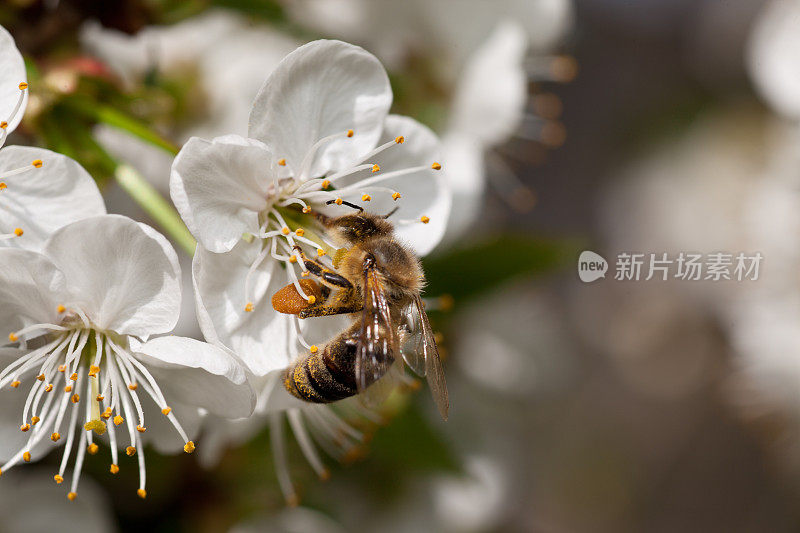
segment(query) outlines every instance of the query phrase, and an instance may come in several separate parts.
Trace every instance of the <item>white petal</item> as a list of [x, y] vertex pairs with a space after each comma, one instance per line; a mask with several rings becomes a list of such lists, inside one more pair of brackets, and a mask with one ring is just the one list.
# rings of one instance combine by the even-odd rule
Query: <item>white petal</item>
[[45, 244], [44, 251], [63, 272], [74, 303], [80, 306], [98, 328], [112, 330], [119, 334], [146, 336], [170, 331], [175, 326], [180, 310], [180, 270], [176, 253], [166, 239], [150, 227], [119, 215], [104, 215], [75, 222], [56, 231]]
[[[9, 146], [0, 150], [0, 179], [8, 186], [0, 192], [0, 233], [7, 233], [19, 227], [25, 232], [21, 237], [0, 241], [0, 246], [16, 246], [32, 249], [39, 249], [50, 234], [64, 225], [83, 218], [105, 214], [106, 210], [100, 193], [93, 179], [77, 162], [63, 155], [40, 148], [17, 146]], [[2, 179], [3, 172], [28, 166], [26, 172]], [[42, 166], [36, 169], [31, 163], [36, 160], [42, 160]]]
[[[355, 188], [353, 200], [374, 213], [385, 214], [397, 207], [397, 212], [388, 220], [414, 220], [412, 224], [396, 225], [398, 237], [411, 246], [418, 255], [426, 255], [438, 244], [444, 234], [450, 211], [452, 194], [444, 176], [448, 161], [442, 160], [440, 141], [431, 130], [413, 119], [398, 115], [391, 115], [386, 118], [380, 144], [388, 142], [402, 135], [405, 142], [390, 147], [368, 161], [380, 165], [380, 173], [368, 175], [366, 179], [378, 178], [381, 174], [412, 167], [423, 166], [424, 170], [379, 182], [377, 186], [390, 188], [401, 193], [402, 197], [397, 201], [393, 200], [390, 193], [384, 191], [371, 194], [372, 200], [368, 203], [360, 201], [361, 191], [369, 192], [369, 188]], [[331, 210], [336, 206], [330, 206], [325, 212], [343, 215], [343, 208], [339, 207], [337, 212]], [[440, 162], [444, 170], [435, 171], [430, 166], [435, 162]], [[431, 221], [424, 225], [420, 220], [422, 216], [427, 216]], [[354, 184], [355, 179], [341, 183]]]
[[286, 159], [288, 166], [297, 174], [305, 156], [318, 140], [330, 135], [353, 129], [355, 133], [352, 138], [345, 137], [329, 142], [319, 149], [310, 175], [317, 176], [349, 166], [374, 147], [381, 133], [382, 125], [392, 101], [392, 94], [387, 74], [377, 58], [359, 47], [338, 41], [319, 40], [304, 45], [287, 56], [270, 76], [256, 98], [250, 118], [249, 136], [263, 141], [274, 150], [277, 157]]
[[524, 65], [528, 39], [521, 25], [515, 22], [506, 22], [498, 26], [489, 38], [469, 60], [458, 82], [451, 116], [450, 129], [460, 134], [471, 135], [487, 144], [496, 144], [506, 141], [519, 126], [523, 118], [527, 96], [527, 76]]
[[[289, 315], [277, 313], [271, 306], [271, 295], [289, 283], [288, 277], [275, 261], [267, 257], [252, 278], [254, 289], [252, 296], [245, 296], [245, 277], [260, 249], [260, 242], [256, 240], [251, 243], [241, 241], [230, 253], [216, 254], [198, 247], [194, 257], [193, 272], [198, 319], [202, 331], [209, 342], [221, 343], [232, 350], [248, 367], [253, 374], [261, 376], [287, 365], [291, 357], [295, 335]], [[244, 312], [245, 305], [251, 301], [254, 305], [253, 312]]]
[[41, 323], [56, 323], [60, 321], [57, 309], [59, 305], [64, 304], [69, 297], [66, 288], [64, 275], [48, 258], [38, 252], [16, 249], [0, 249], [0, 336], [0, 342], [5, 342], [10, 333], [17, 331], [26, 325]]
[[19, 83], [27, 81], [24, 61], [16, 46], [13, 38], [6, 29], [0, 26], [0, 121], [8, 121], [6, 133], [10, 133], [17, 127], [23, 115], [29, 92], [25, 91], [23, 103], [12, 120], [8, 120], [19, 100], [20, 94]]
[[219, 416], [234, 418], [248, 417], [255, 406], [255, 394], [245, 376], [244, 370], [230, 353], [223, 349], [204, 342], [182, 337], [168, 336], [151, 340], [138, 347], [137, 354], [150, 368], [160, 387], [184, 404], [199, 407]]
[[259, 141], [231, 135], [208, 141], [193, 137], [183, 147], [173, 163], [170, 185], [172, 199], [190, 230], [202, 246], [214, 252], [224, 252], [230, 250], [245, 232], [257, 233], [259, 227], [258, 214], [267, 207], [267, 190], [273, 179], [272, 174], [273, 161], [269, 150]]
[[446, 165], [443, 169], [444, 175], [448, 182], [453, 194], [453, 202], [444, 240], [445, 244], [451, 244], [458, 240], [472, 227], [480, 215], [483, 204], [486, 184], [483, 145], [473, 137], [461, 135], [448, 135], [443, 140], [444, 160]]
[[747, 50], [747, 58], [750, 72], [759, 91], [769, 104], [780, 113], [794, 119], [800, 118], [800, 3], [794, 0], [774, 0], [766, 5], [753, 30]]

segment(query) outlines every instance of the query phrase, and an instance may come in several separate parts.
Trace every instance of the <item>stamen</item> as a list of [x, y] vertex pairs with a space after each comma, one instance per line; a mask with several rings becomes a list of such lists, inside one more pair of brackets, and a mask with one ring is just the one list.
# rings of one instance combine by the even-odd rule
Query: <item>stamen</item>
[[287, 415], [290, 425], [306, 459], [322, 480], [327, 480], [330, 476], [329, 470], [325, 467], [316, 451], [314, 444], [303, 426], [301, 417], [301, 413], [299, 409], [288, 409]]
[[354, 132], [351, 129], [346, 132], [338, 133], [325, 137], [317, 141], [309, 150], [305, 156], [300, 166], [300, 170], [295, 178], [301, 182], [306, 180], [314, 159], [319, 149], [325, 144], [331, 141], [345, 136], [349, 138], [352, 137]]
[[275, 468], [280, 488], [288, 505], [295, 506], [299, 503], [299, 499], [293, 487], [287, 467], [287, 463], [281, 415], [277, 413], [273, 413], [270, 417], [270, 438], [273, 451]]

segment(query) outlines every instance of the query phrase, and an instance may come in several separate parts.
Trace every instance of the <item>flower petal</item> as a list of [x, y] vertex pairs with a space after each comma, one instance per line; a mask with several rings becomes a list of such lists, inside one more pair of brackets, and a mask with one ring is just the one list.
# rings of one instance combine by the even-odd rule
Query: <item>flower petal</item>
[[0, 336], [0, 342], [5, 342], [10, 333], [17, 331], [26, 325], [41, 323], [59, 323], [57, 308], [68, 299], [64, 276], [50, 259], [39, 253], [27, 250], [8, 249], [0, 249]]
[[377, 58], [359, 47], [338, 41], [320, 40], [302, 46], [287, 56], [269, 77], [256, 98], [250, 117], [249, 136], [264, 141], [278, 157], [285, 158], [289, 167], [298, 175], [304, 158], [317, 141], [327, 136], [353, 129], [355, 133], [352, 138], [343, 137], [327, 143], [317, 151], [310, 175], [318, 176], [350, 166], [374, 147], [381, 133], [382, 125], [392, 101], [392, 93], [387, 74]]
[[[252, 295], [245, 296], [245, 279], [251, 265], [261, 249], [261, 241], [255, 240], [250, 243], [242, 240], [228, 253], [216, 254], [198, 247], [194, 257], [193, 272], [198, 319], [204, 335], [209, 342], [220, 343], [232, 350], [256, 376], [261, 376], [287, 365], [292, 355], [291, 351], [294, 334], [290, 316], [277, 313], [271, 306], [271, 295], [289, 283], [288, 276], [269, 258], [265, 259], [260, 267], [251, 275]], [[254, 303], [253, 312], [245, 312], [246, 303]]]
[[170, 182], [171, 197], [186, 224], [202, 246], [214, 252], [225, 252], [230, 250], [245, 232], [256, 233], [259, 227], [258, 214], [267, 207], [267, 191], [272, 179], [273, 160], [267, 147], [261, 142], [232, 135], [208, 141], [194, 137], [189, 140], [180, 151], [173, 164]]
[[[353, 200], [375, 213], [388, 213], [396, 207], [398, 211], [390, 217], [390, 221], [406, 220], [410, 223], [397, 224], [396, 231], [399, 238], [411, 246], [418, 255], [426, 255], [438, 244], [444, 234], [450, 211], [452, 194], [444, 176], [448, 163], [441, 160], [441, 146], [437, 137], [430, 129], [411, 118], [398, 115], [389, 115], [386, 120], [380, 143], [386, 143], [400, 136], [404, 136], [404, 142], [388, 148], [367, 162], [379, 164], [380, 172], [369, 177], [379, 178], [381, 174], [413, 167], [424, 167], [424, 170], [381, 181], [375, 185], [398, 191], [402, 196], [398, 201], [393, 200], [391, 194], [385, 191], [371, 194], [372, 200], [367, 204], [360, 201], [362, 192], [369, 192], [369, 188], [358, 187], [358, 178], [340, 182], [353, 187], [350, 194], [355, 194]], [[332, 214], [343, 214], [342, 207], [330, 206], [322, 211]], [[435, 162], [440, 162], [444, 170], [433, 170], [431, 166]], [[429, 223], [421, 223], [422, 215], [428, 217]]]
[[453, 204], [444, 239], [445, 244], [452, 244], [469, 230], [477, 220], [483, 206], [484, 194], [486, 183], [483, 152], [484, 148], [481, 142], [470, 136], [452, 134], [447, 136], [443, 140], [444, 160], [447, 166], [443, 170], [452, 191], [452, 198]]
[[106, 215], [77, 221], [56, 231], [45, 244], [44, 251], [64, 274], [72, 299], [70, 304], [79, 305], [99, 329], [108, 329], [117, 333], [143, 337], [172, 330], [176, 324], [180, 309], [180, 270], [176, 253], [166, 239], [150, 227], [119, 215]]
[[22, 105], [13, 118], [9, 119], [19, 100], [20, 94], [19, 83], [27, 81], [24, 61], [16, 46], [13, 38], [6, 29], [0, 26], [0, 121], [8, 121], [6, 133], [12, 132], [17, 126], [23, 116], [28, 96], [28, 90], [24, 93]]
[[487, 144], [495, 144], [506, 141], [519, 126], [523, 118], [527, 96], [527, 75], [524, 64], [528, 41], [525, 32], [519, 23], [509, 21], [499, 25], [483, 45], [470, 59], [465, 67], [458, 84], [454, 100], [450, 123], [450, 130], [465, 135], [470, 135]]
[[232, 354], [221, 348], [207, 343], [183, 337], [167, 336], [151, 340], [138, 347], [137, 356], [149, 366], [154, 377], [164, 391], [182, 403], [204, 409], [216, 415], [231, 418], [247, 417], [252, 413], [256, 399], [255, 393], [247, 380], [243, 369]]
[[[106, 210], [100, 193], [93, 179], [79, 164], [70, 158], [45, 149], [19, 146], [9, 146], [0, 150], [0, 180], [7, 184], [2, 191], [2, 208], [0, 212], [0, 233], [10, 232], [19, 227], [24, 231], [22, 236], [0, 242], [0, 246], [18, 246], [30, 249], [40, 249], [46, 239], [52, 232], [69, 223], [87, 217], [105, 214]], [[24, 167], [29, 169], [23, 173], [6, 178], [1, 177], [3, 172]], [[43, 162], [39, 169], [31, 164], [37, 160]]]

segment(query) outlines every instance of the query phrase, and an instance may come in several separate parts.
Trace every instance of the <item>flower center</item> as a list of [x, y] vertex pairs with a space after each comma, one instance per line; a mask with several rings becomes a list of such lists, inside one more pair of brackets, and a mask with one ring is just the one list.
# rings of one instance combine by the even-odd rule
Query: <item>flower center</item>
[[8, 124], [13, 121], [16, 116], [20, 111], [24, 100], [26, 90], [28, 89], [28, 84], [25, 82], [20, 82], [18, 86], [20, 93], [17, 101], [10, 115], [4, 120], [0, 120], [0, 148], [4, 145], [8, 132]]
[[[110, 472], [115, 475], [119, 470], [118, 445], [127, 440], [126, 455], [137, 455], [140, 478], [139, 496], [145, 498], [145, 465], [141, 437], [146, 430], [144, 411], [140, 397], [142, 393], [150, 397], [169, 420], [185, 443], [184, 450], [188, 453], [194, 452], [194, 443], [190, 441], [165, 399], [159, 385], [147, 369], [130, 350], [128, 338], [114, 333], [97, 329], [80, 309], [59, 305], [57, 309], [62, 318], [59, 324], [33, 324], [9, 335], [9, 340], [20, 345], [25, 353], [0, 372], [0, 389], [8, 386], [17, 390], [27, 378], [32, 381], [22, 413], [20, 430], [29, 434], [27, 444], [0, 468], [0, 474], [22, 461], [31, 461], [31, 450], [47, 438], [56, 444], [66, 435], [66, 444], [58, 472], [54, 477], [57, 483], [62, 483], [72, 451], [77, 446], [72, 480], [68, 498], [75, 499], [85, 454], [95, 455], [99, 448], [93, 439], [108, 432], [111, 454]], [[128, 435], [117, 435], [117, 428], [124, 425], [119, 431]]]

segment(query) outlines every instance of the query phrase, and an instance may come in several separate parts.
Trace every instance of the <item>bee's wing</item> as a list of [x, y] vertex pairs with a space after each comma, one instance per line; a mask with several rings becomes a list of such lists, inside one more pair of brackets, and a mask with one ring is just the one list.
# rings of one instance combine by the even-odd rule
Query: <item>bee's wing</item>
[[364, 305], [362, 313], [361, 328], [356, 352], [355, 369], [355, 376], [358, 393], [366, 391], [369, 386], [388, 373], [395, 361], [394, 354], [398, 354], [399, 349], [397, 341], [397, 335], [392, 326], [389, 306], [383, 286], [374, 267], [365, 269], [364, 296]]
[[404, 361], [412, 370], [417, 376], [425, 376], [425, 361], [424, 361], [422, 319], [419, 315], [419, 313], [416, 303], [412, 303], [405, 312], [405, 322], [399, 327], [399, 334], [401, 338], [401, 351]]
[[420, 353], [424, 358], [425, 374], [433, 398], [443, 419], [447, 421], [449, 409], [449, 397], [444, 374], [434, 336], [433, 331], [423, 305], [421, 298], [417, 296], [414, 303], [419, 317], [421, 336], [421, 351], [416, 353], [418, 358]]

